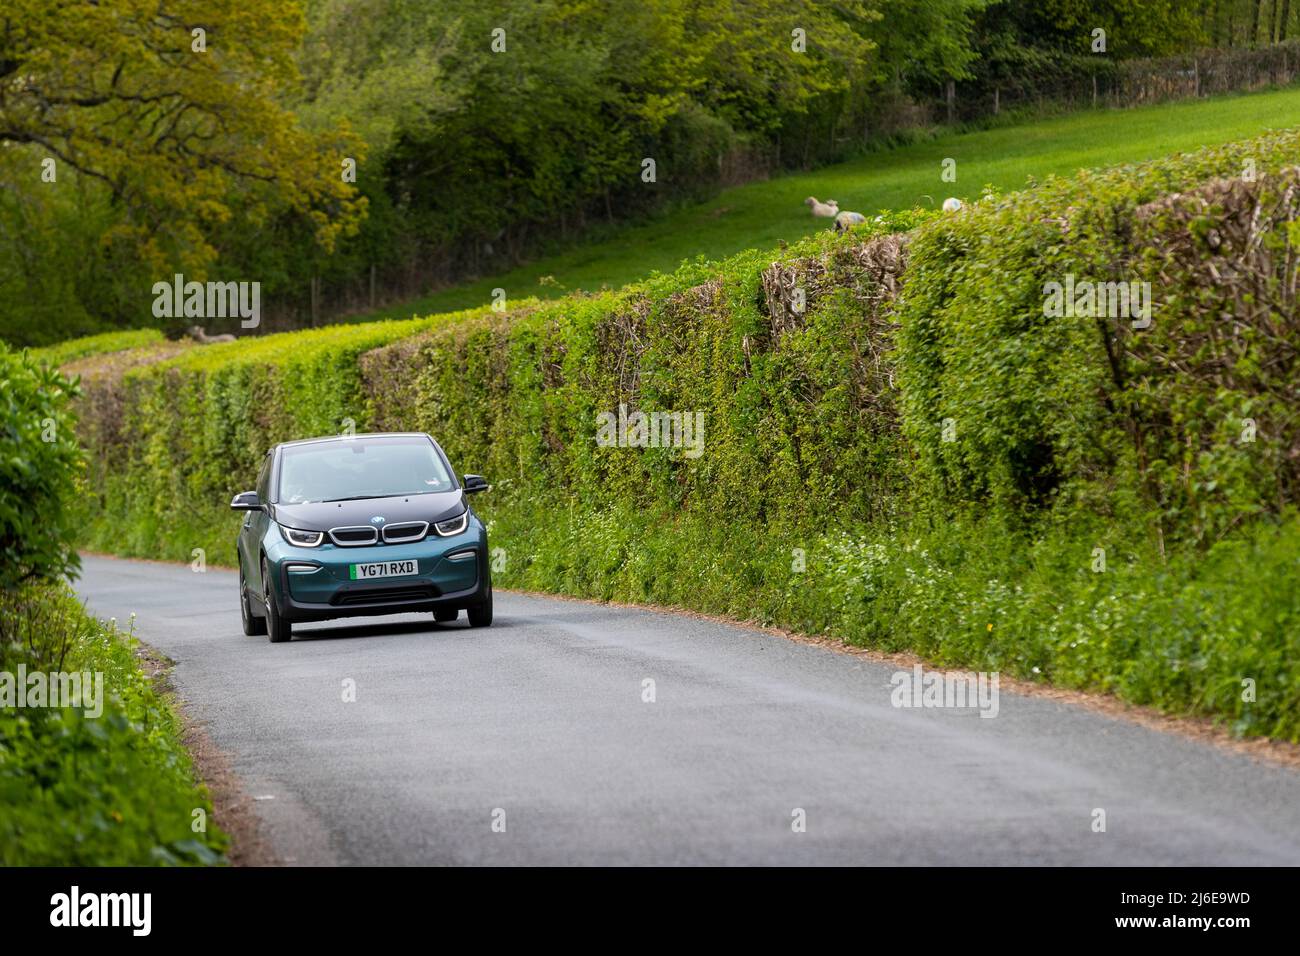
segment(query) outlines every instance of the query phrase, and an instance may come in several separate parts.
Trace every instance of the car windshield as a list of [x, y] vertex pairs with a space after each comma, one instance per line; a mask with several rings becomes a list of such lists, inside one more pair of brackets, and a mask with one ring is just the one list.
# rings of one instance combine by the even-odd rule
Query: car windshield
[[333, 441], [285, 446], [280, 464], [279, 502], [285, 504], [359, 499], [444, 492], [455, 488], [451, 475], [429, 440], [419, 436], [388, 437]]

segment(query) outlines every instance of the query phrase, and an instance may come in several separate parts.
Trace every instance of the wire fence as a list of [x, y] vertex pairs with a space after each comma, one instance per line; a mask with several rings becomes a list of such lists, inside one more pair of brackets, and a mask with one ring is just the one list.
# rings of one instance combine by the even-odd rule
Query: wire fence
[[987, 62], [973, 79], [948, 83], [925, 104], [934, 120], [957, 122], [997, 115], [1004, 111], [1047, 106], [1125, 108], [1237, 92], [1245, 92], [1294, 83], [1300, 73], [1300, 38], [1258, 48], [1209, 49], [1171, 57], [1116, 61], [1101, 54], [1090, 56], [1054, 56], [1024, 51]]

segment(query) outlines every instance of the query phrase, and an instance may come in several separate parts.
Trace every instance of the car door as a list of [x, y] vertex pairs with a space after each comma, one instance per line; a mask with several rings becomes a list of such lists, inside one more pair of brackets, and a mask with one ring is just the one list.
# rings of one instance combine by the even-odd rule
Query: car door
[[[255, 595], [262, 593], [260, 558], [260, 542], [265, 532], [268, 518], [264, 510], [246, 512], [239, 535], [239, 549], [241, 563], [250, 592]], [[260, 469], [255, 490], [264, 509], [269, 499], [269, 491], [272, 454], [268, 453], [264, 459]]]

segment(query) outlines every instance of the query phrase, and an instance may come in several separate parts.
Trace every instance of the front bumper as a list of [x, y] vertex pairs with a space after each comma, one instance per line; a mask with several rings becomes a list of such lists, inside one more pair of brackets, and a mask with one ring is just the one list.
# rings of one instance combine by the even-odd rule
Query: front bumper
[[[266, 551], [281, 614], [290, 621], [312, 621], [346, 617], [464, 608], [483, 601], [490, 589], [486, 531], [480, 523], [473, 520], [462, 534], [444, 538], [431, 535], [420, 542], [348, 548], [327, 543], [317, 548], [298, 548], [281, 539]], [[415, 560], [417, 573], [366, 580], [352, 578], [352, 565]]]

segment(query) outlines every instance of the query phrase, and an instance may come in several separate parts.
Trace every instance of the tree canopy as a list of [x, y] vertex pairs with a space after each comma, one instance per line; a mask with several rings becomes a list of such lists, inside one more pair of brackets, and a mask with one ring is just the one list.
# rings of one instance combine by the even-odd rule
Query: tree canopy
[[[8, 341], [36, 342], [151, 321], [148, 289], [171, 273], [259, 281], [270, 309], [294, 321], [365, 305], [376, 289], [390, 298], [418, 294], [434, 284], [514, 264], [543, 248], [755, 176], [831, 161], [944, 116], [944, 91], [956, 80], [969, 100], [998, 92], [1040, 97], [1099, 62], [1183, 52], [1203, 44], [1256, 45], [1286, 38], [1298, 28], [1290, 0], [799, 0], [11, 0], [0, 13], [0, 298]], [[1095, 30], [1106, 33], [1106, 57], [1094, 56]]]

